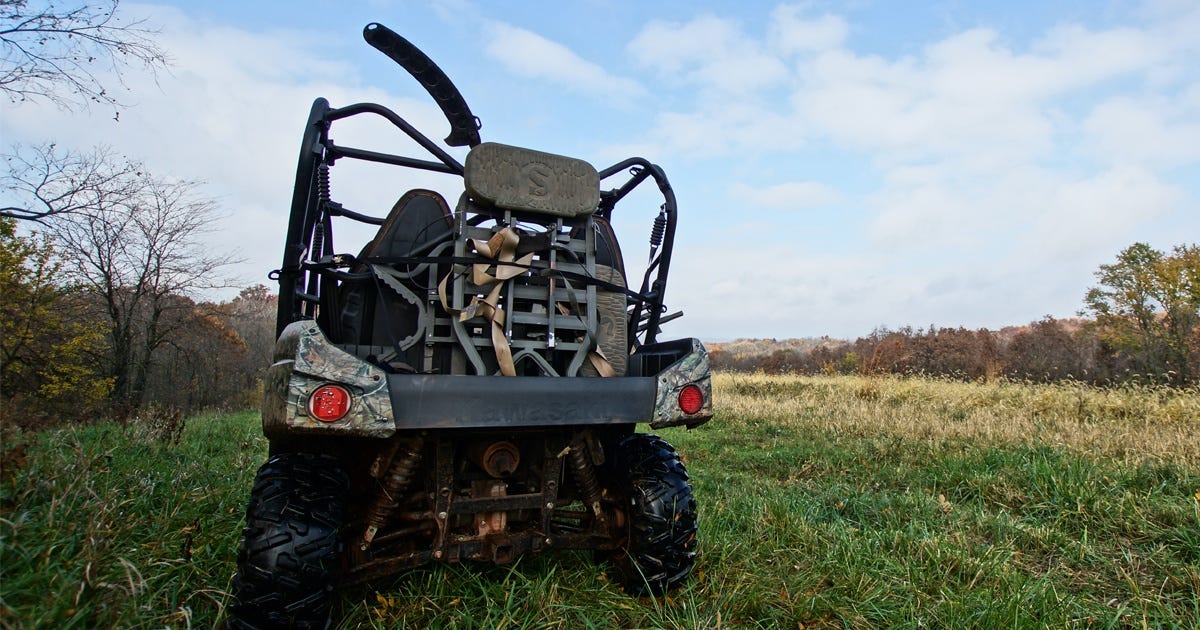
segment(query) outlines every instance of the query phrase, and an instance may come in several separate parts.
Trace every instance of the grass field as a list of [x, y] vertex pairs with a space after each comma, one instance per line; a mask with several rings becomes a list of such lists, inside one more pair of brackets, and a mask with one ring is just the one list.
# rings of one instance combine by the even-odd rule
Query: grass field
[[[1077, 385], [971, 384], [917, 379], [719, 375], [716, 379], [717, 418], [695, 431], [664, 431], [688, 462], [701, 510], [700, 556], [690, 585], [662, 599], [627, 598], [581, 553], [526, 557], [513, 566], [457, 565], [418, 570], [342, 594], [336, 606], [343, 627], [574, 628], [1171, 627], [1200, 628], [1200, 392], [1145, 388], [1099, 390]], [[0, 620], [5, 628], [214, 627], [223, 621], [247, 490], [266, 449], [253, 413], [190, 418], [180, 440], [142, 426], [97, 425], [23, 436], [25, 455], [6, 462], [0, 517]]]

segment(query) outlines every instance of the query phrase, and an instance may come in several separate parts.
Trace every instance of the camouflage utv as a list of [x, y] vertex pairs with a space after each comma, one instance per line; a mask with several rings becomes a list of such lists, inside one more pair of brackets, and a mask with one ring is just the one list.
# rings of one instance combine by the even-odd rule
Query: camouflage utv
[[[278, 339], [264, 391], [263, 426], [271, 451], [251, 490], [230, 615], [231, 627], [326, 627], [333, 589], [433, 562], [482, 561], [509, 563], [521, 554], [561, 549], [595, 550], [622, 588], [633, 595], [660, 594], [685, 582], [693, 564], [697, 527], [696, 506], [683, 464], [671, 444], [636, 427], [698, 426], [712, 416], [709, 360], [697, 339], [659, 341], [660, 325], [680, 315], [666, 313], [664, 299], [676, 225], [676, 198], [662, 168], [638, 157], [599, 171], [583, 160], [479, 140], [479, 121], [441, 70], [412, 44], [380, 24], [369, 24], [363, 37], [417, 78], [439, 105], [453, 128], [445, 145], [470, 148], [462, 164], [396, 113], [373, 102], [334, 108], [324, 99], [315, 100], [303, 136], [282, 265], [272, 276], [279, 281]], [[386, 216], [376, 217], [342, 206], [331, 197], [330, 179], [335, 165], [363, 161], [462, 177], [462, 194], [452, 205], [436, 191], [417, 189], [404, 192]], [[610, 223], [618, 203], [650, 179], [663, 197], [651, 230], [649, 263], [637, 289], [630, 288], [622, 252]], [[380, 117], [429, 153], [418, 158], [334, 144], [333, 124], [354, 117]], [[335, 248], [334, 226], [349, 222], [379, 226], [374, 237], [354, 255]]]

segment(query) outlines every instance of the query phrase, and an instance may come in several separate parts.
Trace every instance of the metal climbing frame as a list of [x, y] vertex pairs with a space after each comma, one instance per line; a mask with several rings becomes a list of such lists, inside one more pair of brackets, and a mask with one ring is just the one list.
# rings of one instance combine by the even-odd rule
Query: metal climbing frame
[[[439, 344], [453, 344], [455, 352], [452, 373], [485, 375], [510, 371], [519, 375], [577, 376], [596, 347], [599, 315], [596, 306], [597, 286], [567, 279], [596, 277], [595, 230], [590, 217], [572, 221], [559, 217], [528, 217], [520, 221], [511, 210], [482, 211], [464, 199], [455, 214], [454, 258], [461, 259], [479, 258], [479, 263], [455, 265], [446, 284], [446, 308], [434, 308], [433, 326], [427, 331], [426, 343], [431, 350]], [[476, 246], [510, 234], [515, 237], [513, 258], [505, 261], [501, 252], [490, 258]], [[521, 248], [523, 242], [537, 244]]]
[[[594, 212], [573, 216], [481, 206], [468, 199], [456, 209], [452, 251], [440, 248], [422, 254], [426, 264], [452, 258], [457, 271], [473, 266], [479, 256], [471, 241], [490, 239], [501, 227], [512, 226], [522, 238], [550, 239], [545, 248], [536, 252], [525, 274], [504, 281], [497, 306], [512, 316], [504, 319], [503, 332], [511, 341], [514, 366], [521, 365], [523, 374], [589, 375], [592, 368], [584, 347], [604, 340], [594, 338], [605, 314], [595, 312], [599, 293], [626, 294], [624, 343], [627, 350], [656, 343], [660, 325], [680, 315], [667, 314], [663, 303], [675, 232], [676, 208], [674, 194], [663, 170], [642, 158], [631, 158], [598, 172], [599, 183], [624, 173], [629, 178], [612, 189], [600, 190]], [[380, 226], [384, 219], [344, 207], [330, 197], [329, 177], [339, 159], [359, 160], [463, 176], [465, 167], [393, 111], [377, 104], [363, 103], [332, 109], [324, 98], [315, 100], [302, 142], [283, 263], [271, 276], [280, 282], [277, 333], [296, 320], [316, 319], [325, 331], [335, 329], [339, 283], [364, 279], [348, 269], [354, 258], [334, 250], [334, 219], [345, 219]], [[664, 199], [651, 236], [651, 258], [638, 291], [612, 286], [615, 273], [596, 264], [595, 219], [609, 220], [618, 202], [649, 178], [655, 181]], [[490, 374], [498, 372], [492, 337], [477, 320], [456, 322], [427, 291], [415, 297], [426, 306], [425, 339], [427, 356], [445, 343], [459, 346], [451, 373]], [[382, 117], [417, 142], [437, 160], [433, 161], [337, 145], [329, 135], [335, 121], [362, 115]], [[488, 295], [467, 273], [466, 282], [454, 282], [451, 309], [469, 309], [474, 298]], [[444, 265], [427, 264], [427, 272], [433, 274]], [[433, 362], [428, 358], [417, 371], [428, 371]]]

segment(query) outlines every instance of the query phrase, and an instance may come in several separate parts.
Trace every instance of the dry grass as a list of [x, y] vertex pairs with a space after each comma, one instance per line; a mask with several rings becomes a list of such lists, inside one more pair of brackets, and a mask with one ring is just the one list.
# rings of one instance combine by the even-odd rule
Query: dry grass
[[1180, 464], [1200, 461], [1200, 390], [1137, 386], [1102, 389], [1078, 383], [1036, 384], [1000, 380], [986, 383], [969, 383], [936, 379], [846, 376], [776, 376], [720, 373], [715, 376], [715, 399], [723, 412], [722, 422], [769, 423], [797, 429], [808, 429], [825, 434], [883, 435], [932, 441], [967, 440], [988, 444], [1021, 444], [1060, 447], [1084, 454], [1129, 461], [1153, 459]]
[[[631, 598], [609, 581], [587, 553], [563, 552], [525, 556], [513, 565], [453, 564], [417, 569], [337, 595], [335, 628], [1010, 628], [1200, 628], [1200, 460], [1197, 392], [1138, 388], [1103, 390], [1074, 386], [843, 377], [774, 377], [719, 374], [716, 380], [717, 417], [705, 427], [662, 431], [687, 461], [701, 516], [699, 554], [693, 579], [665, 598]], [[0, 628], [222, 628], [244, 509], [254, 469], [267, 455], [255, 414], [190, 418], [181, 428], [156, 435], [150, 423], [69, 427], [33, 435], [0, 491]]]

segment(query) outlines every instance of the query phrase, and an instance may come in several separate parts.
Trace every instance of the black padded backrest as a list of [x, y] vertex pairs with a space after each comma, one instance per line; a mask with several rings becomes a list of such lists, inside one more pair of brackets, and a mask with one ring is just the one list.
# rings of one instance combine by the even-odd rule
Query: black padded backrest
[[593, 218], [597, 230], [596, 249], [596, 259], [597, 265], [604, 265], [615, 269], [624, 280], [626, 276], [622, 252], [611, 224], [604, 218], [598, 216]]
[[[358, 258], [385, 257], [405, 257], [421, 251], [433, 241], [447, 238], [452, 226], [450, 210], [444, 198], [433, 190], [414, 189], [404, 194], [395, 204], [373, 240], [364, 247]], [[389, 290], [379, 291], [375, 281], [362, 281], [345, 284], [339, 316], [343, 343], [374, 345], [389, 345], [409, 335], [416, 325], [417, 310]], [[357, 272], [367, 271], [368, 267], [364, 263], [353, 270]], [[378, 297], [382, 294], [384, 298], [381, 305]]]
[[414, 189], [404, 194], [396, 203], [374, 238], [364, 249], [363, 256], [392, 257], [407, 256], [432, 240], [441, 237], [452, 228], [452, 218], [446, 201], [438, 192], [421, 189]]

